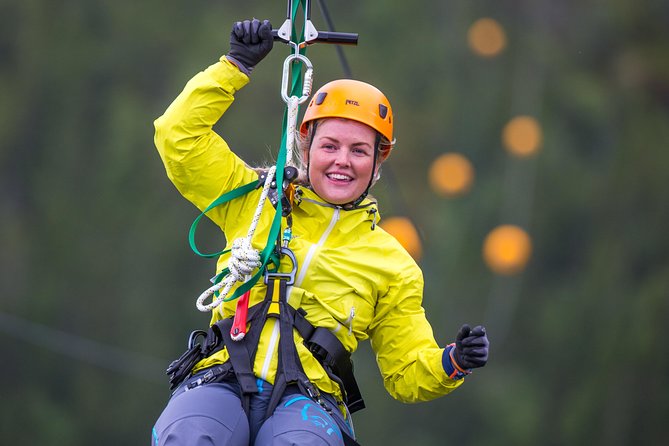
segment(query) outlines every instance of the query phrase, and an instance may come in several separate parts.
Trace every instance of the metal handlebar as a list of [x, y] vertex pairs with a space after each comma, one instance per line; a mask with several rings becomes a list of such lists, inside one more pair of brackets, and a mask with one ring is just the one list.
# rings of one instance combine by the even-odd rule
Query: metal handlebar
[[[321, 31], [317, 31], [317, 36], [311, 40], [307, 40], [306, 44], [320, 43], [324, 43], [346, 45], [357, 45], [359, 34], [357, 33], [327, 32]], [[290, 41], [279, 35], [279, 29], [273, 29], [272, 34], [274, 41], [280, 41], [286, 43]]]

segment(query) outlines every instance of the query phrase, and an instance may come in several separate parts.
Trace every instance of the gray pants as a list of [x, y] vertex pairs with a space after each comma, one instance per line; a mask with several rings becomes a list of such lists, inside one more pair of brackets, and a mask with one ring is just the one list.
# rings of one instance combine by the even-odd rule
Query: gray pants
[[154, 426], [152, 434], [151, 446], [187, 446], [314, 445], [343, 446], [342, 428], [350, 437], [354, 437], [350, 416], [345, 420], [333, 397], [329, 395], [321, 395], [325, 407], [300, 393], [297, 387], [289, 387], [282, 397], [272, 416], [263, 422], [272, 389], [270, 383], [260, 382], [260, 393], [251, 397], [249, 415], [244, 412], [241, 402], [239, 385], [234, 381], [206, 384], [187, 391], [187, 385], [201, 377], [205, 372], [200, 372], [187, 380], [176, 390]]

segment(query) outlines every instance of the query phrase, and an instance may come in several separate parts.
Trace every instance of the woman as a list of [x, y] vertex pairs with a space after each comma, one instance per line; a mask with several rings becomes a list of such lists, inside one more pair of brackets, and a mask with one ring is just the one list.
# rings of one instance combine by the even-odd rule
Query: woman
[[[212, 311], [212, 326], [202, 349], [195, 347], [172, 365], [175, 391], [153, 430], [152, 445], [356, 444], [350, 412], [364, 406], [352, 373], [349, 356], [361, 340], [370, 339], [387, 391], [398, 400], [409, 402], [432, 400], [461, 386], [465, 375], [487, 363], [488, 343], [484, 328], [462, 325], [454, 344], [439, 348], [422, 308], [423, 278], [418, 266], [396, 240], [377, 226], [377, 206], [367, 195], [393, 145], [393, 114], [387, 98], [372, 85], [350, 80], [338, 80], [325, 85], [311, 99], [301, 125], [303, 173], [295, 189], [290, 215], [282, 220], [282, 229], [291, 226], [285, 239], [280, 274], [269, 274], [250, 290], [249, 332], [241, 342], [231, 341], [229, 332], [237, 301], [226, 302]], [[271, 24], [254, 20], [233, 24], [228, 55], [191, 79], [163, 116], [156, 120], [155, 142], [170, 178], [184, 196], [202, 210], [222, 194], [258, 179], [258, 173], [238, 158], [212, 128], [233, 101], [235, 92], [246, 84], [253, 68], [272, 48]], [[257, 189], [210, 211], [207, 215], [222, 228], [229, 242], [245, 236], [261, 192]], [[267, 202], [252, 243], [256, 251], [263, 248], [275, 212]], [[228, 255], [219, 258], [218, 271], [228, 263]]]

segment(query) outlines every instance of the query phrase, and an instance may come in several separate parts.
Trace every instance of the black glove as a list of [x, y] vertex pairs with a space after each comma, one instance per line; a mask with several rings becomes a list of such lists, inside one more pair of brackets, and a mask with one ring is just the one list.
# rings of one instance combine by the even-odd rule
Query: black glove
[[273, 45], [272, 26], [268, 19], [261, 22], [257, 19], [253, 19], [235, 23], [232, 28], [230, 39], [230, 50], [227, 56], [233, 62], [244, 72], [249, 75], [255, 66], [271, 51]]
[[477, 326], [472, 330], [469, 325], [465, 324], [460, 329], [456, 338], [454, 354], [454, 358], [458, 366], [464, 369], [469, 369], [486, 366], [488, 358], [489, 343], [484, 326]]

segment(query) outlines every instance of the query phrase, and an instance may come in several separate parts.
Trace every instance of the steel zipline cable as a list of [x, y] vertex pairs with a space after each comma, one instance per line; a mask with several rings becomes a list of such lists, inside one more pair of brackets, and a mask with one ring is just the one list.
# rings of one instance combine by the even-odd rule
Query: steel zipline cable
[[66, 332], [10, 314], [0, 312], [0, 331], [11, 337], [77, 360], [114, 372], [127, 375], [157, 384], [164, 385], [165, 380], [164, 375], [166, 360], [102, 343], [88, 338]]

